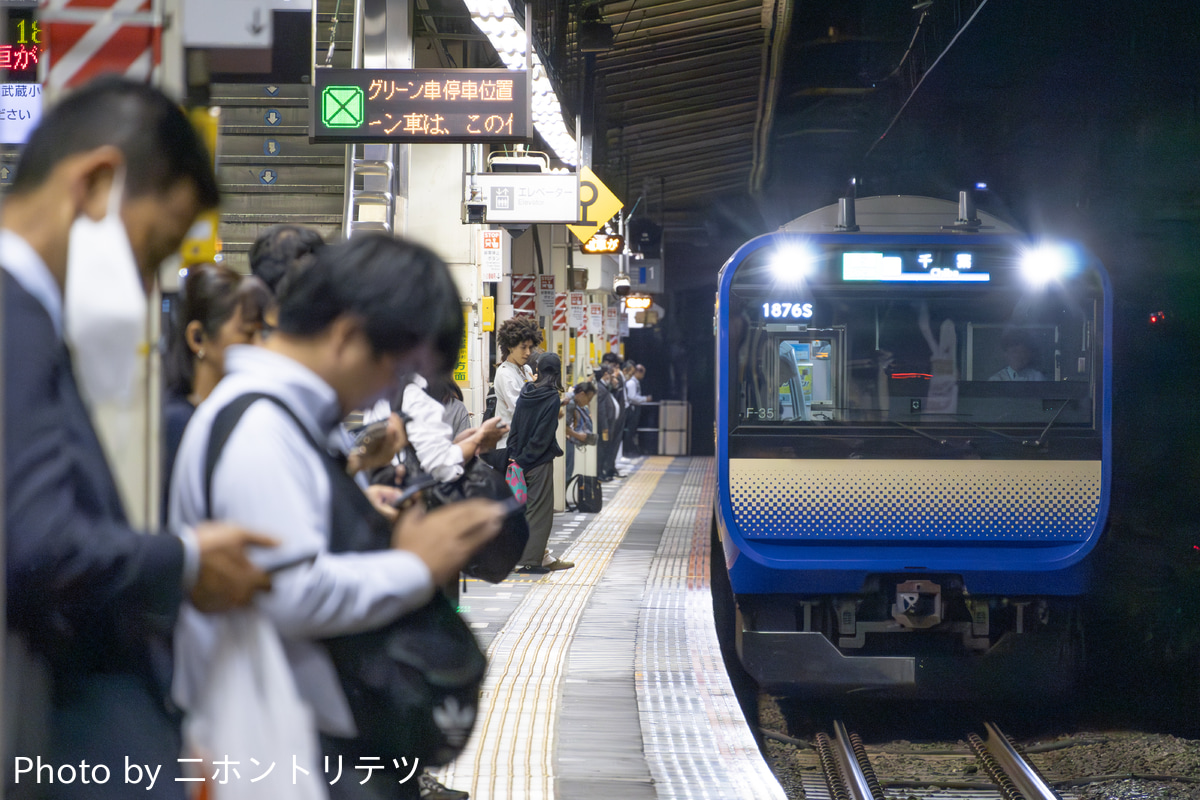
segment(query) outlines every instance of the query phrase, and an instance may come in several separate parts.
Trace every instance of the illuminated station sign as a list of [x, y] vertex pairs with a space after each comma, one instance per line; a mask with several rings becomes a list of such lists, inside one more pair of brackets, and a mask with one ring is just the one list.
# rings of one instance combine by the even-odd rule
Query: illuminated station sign
[[315, 142], [346, 143], [438, 142], [449, 143], [508, 143], [532, 140], [533, 131], [528, 73], [499, 69], [425, 69], [403, 70], [371, 69], [318, 69], [310, 105], [310, 139]]
[[[34, 8], [8, 8], [7, 25], [4, 36], [0, 43], [0, 144], [23, 144], [32, 130], [40, 120], [42, 105], [42, 86], [37, 83], [39, 62], [45, 55], [44, 34], [39, 21], [34, 18]], [[8, 183], [13, 175], [11, 166], [0, 164], [0, 183]]]
[[0, 43], [0, 71], [5, 72], [5, 80], [11, 82], [37, 82], [38, 61], [44, 54], [43, 32], [39, 21], [33, 17], [33, 9], [14, 9], [8, 11], [7, 27], [4, 38]]
[[601, 233], [596, 233], [586, 242], [582, 244], [581, 248], [583, 252], [593, 254], [615, 254], [623, 252], [624, 244], [624, 237], [616, 235]]

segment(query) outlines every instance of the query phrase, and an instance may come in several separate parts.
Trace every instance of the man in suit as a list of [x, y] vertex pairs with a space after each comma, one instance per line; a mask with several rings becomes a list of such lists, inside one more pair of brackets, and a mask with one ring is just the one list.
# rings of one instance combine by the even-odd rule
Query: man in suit
[[597, 383], [597, 409], [598, 461], [597, 465], [598, 477], [601, 481], [607, 481], [618, 476], [615, 464], [619, 442], [617, 426], [621, 410], [616, 394], [616, 389], [619, 382], [619, 372], [609, 365], [602, 367], [602, 374]]
[[[220, 523], [206, 522], [176, 534], [145, 535], [131, 530], [85, 402], [101, 402], [111, 389], [128, 392], [130, 354], [121, 345], [145, 318], [145, 286], [151, 284], [161, 261], [176, 250], [200, 210], [217, 206], [218, 192], [207, 152], [179, 108], [158, 91], [119, 79], [102, 79], [79, 90], [49, 111], [26, 145], [9, 194], [0, 210], [0, 274], [3, 298], [3, 431], [7, 622], [6, 659], [19, 650], [47, 669], [52, 690], [45, 705], [6, 690], [5, 724], [12, 732], [14, 719], [45, 735], [45, 748], [29, 752], [30, 740], [6, 741], [9, 796], [67, 797], [114, 798], [130, 796], [125, 763], [138, 763], [144, 773], [136, 795], [182, 800], [178, 718], [167, 700], [171, 670], [169, 637], [184, 594], [199, 607], [218, 611], [245, 604], [271, 580], [245, 557], [247, 545], [272, 546], [275, 541]], [[27, 772], [15, 786], [14, 756], [55, 764], [103, 764], [113, 773], [107, 783], [48, 783]], [[102, 303], [79, 285], [113, 289]], [[6, 682], [30, 677], [26, 668]]]

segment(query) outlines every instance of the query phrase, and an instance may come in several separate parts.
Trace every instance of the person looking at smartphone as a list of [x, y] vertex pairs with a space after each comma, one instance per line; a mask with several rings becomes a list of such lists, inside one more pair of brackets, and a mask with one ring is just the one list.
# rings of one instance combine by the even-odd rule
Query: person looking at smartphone
[[552, 461], [564, 453], [556, 442], [562, 389], [561, 361], [555, 353], [542, 353], [537, 360], [537, 378], [523, 387], [516, 404], [509, 441], [508, 456], [524, 473], [527, 489], [526, 517], [529, 527], [529, 539], [516, 571], [528, 574], [540, 574], [574, 567], [574, 563], [555, 557], [547, 547], [553, 521], [553, 496]]
[[[146, 294], [163, 260], [175, 252], [200, 211], [219, 206], [219, 192], [208, 152], [177, 104], [153, 87], [107, 76], [87, 84], [50, 106], [23, 148], [12, 183], [0, 209], [0, 278], [3, 282], [3, 451], [7, 624], [5, 685], [5, 771], [12, 771], [15, 755], [40, 755], [55, 763], [121, 764], [123, 759], [162, 766], [154, 788], [138, 795], [182, 800], [178, 719], [169, 711], [170, 631], [183, 596], [209, 611], [245, 605], [256, 592], [270, 587], [270, 577], [245, 559], [246, 545], [269, 545], [271, 540], [228, 524], [193, 519], [191, 528], [150, 536], [133, 528], [90, 415], [100, 404], [123, 404], [132, 392], [148, 311]], [[106, 784], [25, 784], [38, 794], [99, 800], [129, 797], [129, 788], [116, 779]]]
[[[358, 731], [323, 639], [380, 628], [427, 602], [436, 587], [456, 576], [477, 549], [498, 532], [504, 509], [496, 502], [468, 500], [425, 513], [418, 503], [393, 526], [390, 551], [330, 553], [334, 505], [354, 507], [358, 485], [330, 474], [330, 463], [310, 442], [342, 442], [340, 422], [351, 410], [371, 407], [376, 399], [392, 394], [403, 374], [439, 374], [454, 362], [463, 336], [461, 305], [448, 269], [440, 258], [424, 247], [380, 234], [362, 234], [322, 249], [280, 296], [278, 327], [262, 347], [234, 346], [226, 353], [227, 375], [193, 417], [180, 447], [171, 494], [172, 522], [184, 523], [204, 516], [210, 497], [213, 513], [259, 527], [282, 541], [278, 552], [254, 555], [264, 568], [312, 555], [313, 559], [274, 573], [274, 590], [255, 605], [275, 624], [284, 644], [300, 696], [311, 706], [326, 755], [353, 754]], [[178, 702], [192, 709], [206, 682], [215, 649], [212, 633], [216, 622], [187, 607], [176, 636]], [[209, 435], [219, 414], [239, 397], [260, 392], [279, 400], [258, 399], [243, 411], [206, 480]], [[372, 786], [390, 786], [386, 797], [417, 797], [417, 782], [402, 783], [387, 764]], [[341, 781], [329, 788], [331, 797], [357, 797], [362, 790], [353, 782]], [[320, 764], [306, 766], [320, 775]]]
[[465, 467], [474, 457], [493, 449], [498, 441], [507, 434], [496, 417], [487, 420], [480, 426], [463, 430], [456, 435], [453, 426], [445, 420], [446, 408], [444, 402], [430, 393], [431, 384], [440, 395], [445, 396], [449, 376], [435, 376], [432, 381], [426, 381], [422, 376], [412, 375], [392, 405], [403, 412], [409, 447], [404, 454], [406, 467], [409, 473], [422, 472], [432, 474], [438, 481], [447, 482], [456, 480], [463, 474]]
[[569, 441], [566, 456], [566, 478], [569, 482], [574, 472], [576, 452], [596, 438], [593, 429], [593, 424], [589, 407], [596, 394], [595, 385], [590, 381], [583, 381], [574, 387], [570, 398], [566, 404], [566, 434]]

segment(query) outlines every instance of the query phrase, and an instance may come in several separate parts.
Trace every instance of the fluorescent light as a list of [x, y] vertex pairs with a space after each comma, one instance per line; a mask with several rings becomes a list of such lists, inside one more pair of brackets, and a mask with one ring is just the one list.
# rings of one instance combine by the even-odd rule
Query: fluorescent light
[[[507, 0], [464, 0], [475, 24], [489, 39], [507, 69], [523, 71], [526, 67], [527, 38], [524, 30], [518, 23]], [[532, 55], [532, 96], [531, 100], [533, 121], [537, 131], [561, 161], [572, 166], [577, 166], [577, 145], [567, 128], [562, 116], [562, 106], [536, 51]]]

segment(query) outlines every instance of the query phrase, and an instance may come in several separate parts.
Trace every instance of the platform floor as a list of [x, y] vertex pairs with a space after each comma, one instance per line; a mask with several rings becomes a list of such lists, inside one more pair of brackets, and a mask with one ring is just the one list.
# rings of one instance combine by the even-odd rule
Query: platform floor
[[577, 564], [574, 569], [537, 576], [515, 576], [497, 586], [469, 580], [461, 598], [464, 614], [488, 651], [490, 665], [473, 738], [457, 761], [434, 774], [450, 787], [469, 790], [475, 800], [709, 799], [714, 800], [783, 800], [785, 795], [760, 755], [725, 672], [713, 626], [708, 581], [709, 534], [715, 475], [713, 459], [652, 457], [637, 460], [625, 477], [605, 485], [603, 512], [596, 514], [556, 514], [550, 549]]

